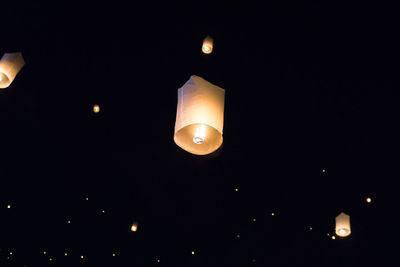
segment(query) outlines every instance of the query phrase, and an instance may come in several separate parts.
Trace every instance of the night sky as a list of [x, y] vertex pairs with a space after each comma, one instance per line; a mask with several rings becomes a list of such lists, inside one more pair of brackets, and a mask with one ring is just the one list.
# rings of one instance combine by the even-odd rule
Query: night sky
[[[344, 1], [280, 1], [255, 5], [248, 2], [192, 1], [123, 4], [113, 1], [103, 4], [86, 5], [62, 4], [55, 1], [50, 5], [15, 3], [1, 8], [0, 54], [21, 51], [26, 63], [9, 88], [0, 91], [0, 266], [172, 266], [176, 267], [293, 266], [386, 266], [399, 248], [392, 240], [399, 227], [395, 219], [399, 210], [397, 187], [399, 88], [398, 17], [396, 7], [376, 3], [350, 4]], [[215, 153], [198, 157], [181, 149], [173, 141], [178, 90], [193, 74], [225, 89], [224, 143]], [[352, 233], [349, 237], [332, 239], [335, 234], [335, 218], [341, 211], [350, 215]], [[201, 52], [202, 41], [208, 35], [214, 38], [214, 52], [207, 56]], [[131, 232], [132, 222], [138, 222], [137, 232]], [[100, 113], [93, 113], [94, 104], [100, 105]]]

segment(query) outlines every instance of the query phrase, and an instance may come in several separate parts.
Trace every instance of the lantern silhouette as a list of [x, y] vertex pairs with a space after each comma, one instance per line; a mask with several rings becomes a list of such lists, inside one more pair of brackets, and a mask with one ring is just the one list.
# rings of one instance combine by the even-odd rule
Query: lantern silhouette
[[18, 53], [5, 53], [1, 59], [0, 62], [0, 88], [7, 88], [12, 82], [20, 70], [24, 65], [25, 63], [21, 53], [17, 52]]
[[349, 235], [350, 235], [351, 231], [350, 224], [350, 216], [342, 212], [335, 218], [336, 222], [336, 224], [335, 231], [338, 236], [345, 237]]
[[174, 141], [181, 148], [193, 154], [200, 155], [205, 155], [213, 152], [219, 148], [223, 141], [222, 132], [223, 134], [224, 106], [225, 90], [211, 83], [196, 75], [192, 75], [188, 81], [182, 87], [178, 89], [178, 100], [175, 127]]
[[213, 47], [213, 38], [212, 38], [209, 36], [208, 36], [203, 40], [202, 51], [203, 53], [208, 54], [212, 53]]

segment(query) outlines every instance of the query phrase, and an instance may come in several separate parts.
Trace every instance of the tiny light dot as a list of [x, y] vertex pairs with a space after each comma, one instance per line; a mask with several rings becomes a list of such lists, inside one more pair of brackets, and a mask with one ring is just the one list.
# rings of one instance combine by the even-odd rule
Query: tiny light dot
[[105, 210], [102, 210], [103, 215], [105, 212]]
[[7, 256], [7, 260], [11, 259], [9, 258], [11, 257]]
[[367, 197], [366, 200], [367, 203], [371, 203], [372, 199], [369, 197]]
[[330, 237], [334, 240], [336, 237], [334, 236]]
[[116, 255], [115, 253], [112, 254], [114, 258]]
[[64, 255], [67, 256], [68, 256], [68, 255], [66, 251]]
[[256, 218], [253, 218], [252, 221], [255, 222], [256, 222]]
[[276, 214], [273, 212], [272, 211], [271, 216], [274, 216]]
[[11, 207], [11, 205], [7, 205], [7, 208], [10, 209]]
[[8, 253], [11, 255], [14, 253], [12, 252]]
[[160, 259], [157, 259], [158, 264], [160, 261]]
[[52, 258], [49, 258], [50, 263], [52, 260]]
[[191, 254], [194, 255], [195, 253], [196, 252], [192, 251]]
[[100, 109], [99, 105], [94, 105], [93, 108], [93, 112], [95, 113], [97, 113], [101, 110]]
[[327, 171], [324, 169], [322, 169], [322, 172], [325, 173]]
[[48, 252], [44, 251], [43, 254], [46, 255], [47, 253]]
[[131, 231], [134, 232], [138, 231], [137, 230], [137, 223], [133, 223], [131, 227]]
[[70, 224], [71, 222], [72, 221], [68, 220], [67, 223]]
[[80, 258], [83, 259], [84, 257], [85, 256], [81, 255]]
[[327, 232], [327, 236], [330, 236], [329, 232], [328, 234]]
[[239, 238], [240, 238], [240, 234], [237, 234], [236, 237]]
[[86, 197], [85, 200], [88, 200], [88, 197]]
[[309, 230], [312, 230], [312, 227], [309, 227]]
[[238, 188], [235, 188], [235, 191], [238, 192]]

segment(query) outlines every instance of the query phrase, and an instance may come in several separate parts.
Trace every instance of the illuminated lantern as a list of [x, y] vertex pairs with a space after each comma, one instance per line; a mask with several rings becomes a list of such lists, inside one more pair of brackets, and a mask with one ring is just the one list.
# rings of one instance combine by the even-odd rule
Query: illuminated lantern
[[202, 51], [203, 53], [208, 54], [212, 53], [213, 47], [213, 38], [212, 38], [209, 36], [208, 36], [203, 40]]
[[193, 154], [200, 155], [205, 155], [213, 152], [219, 148], [223, 141], [222, 132], [223, 134], [224, 106], [225, 90], [219, 87], [214, 85], [198, 76], [192, 75], [188, 81], [182, 87], [178, 89], [178, 99], [174, 139], [175, 143], [183, 149]]
[[131, 227], [131, 231], [134, 232], [138, 231], [137, 230], [138, 224], [137, 222], [134, 222]]
[[99, 104], [98, 106], [97, 104], [93, 106], [93, 112], [95, 113], [99, 113], [100, 109]]
[[336, 222], [336, 224], [335, 231], [338, 236], [345, 237], [349, 235], [350, 235], [351, 231], [350, 224], [350, 216], [342, 212], [335, 218]]
[[22, 67], [23, 67], [25, 63], [21, 53], [17, 52], [18, 53], [5, 53], [0, 61], [0, 88], [7, 88], [12, 82]]

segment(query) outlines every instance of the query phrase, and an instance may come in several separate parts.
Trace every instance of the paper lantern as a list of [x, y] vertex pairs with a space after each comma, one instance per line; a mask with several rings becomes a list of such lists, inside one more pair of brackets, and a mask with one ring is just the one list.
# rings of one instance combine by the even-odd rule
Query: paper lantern
[[212, 53], [213, 47], [213, 38], [212, 38], [209, 36], [208, 36], [203, 40], [202, 51], [203, 53], [208, 54]]
[[131, 231], [134, 232], [138, 231], [137, 230], [138, 224], [137, 222], [134, 222], [131, 227]]
[[0, 88], [7, 88], [12, 82], [22, 67], [23, 67], [25, 63], [21, 53], [17, 52], [18, 53], [5, 53], [0, 61]]
[[222, 132], [223, 134], [224, 106], [225, 90], [219, 87], [214, 85], [198, 76], [192, 75], [188, 81], [182, 87], [178, 89], [178, 99], [174, 139], [175, 143], [183, 149], [193, 154], [200, 155], [205, 155], [213, 152], [219, 148], [223, 141]]
[[351, 231], [350, 224], [350, 216], [342, 212], [335, 218], [336, 222], [336, 224], [335, 231], [338, 236], [345, 237], [349, 235], [350, 235]]
[[97, 104], [93, 106], [93, 112], [95, 113], [99, 113], [100, 111], [100, 109], [99, 104], [98, 106]]

